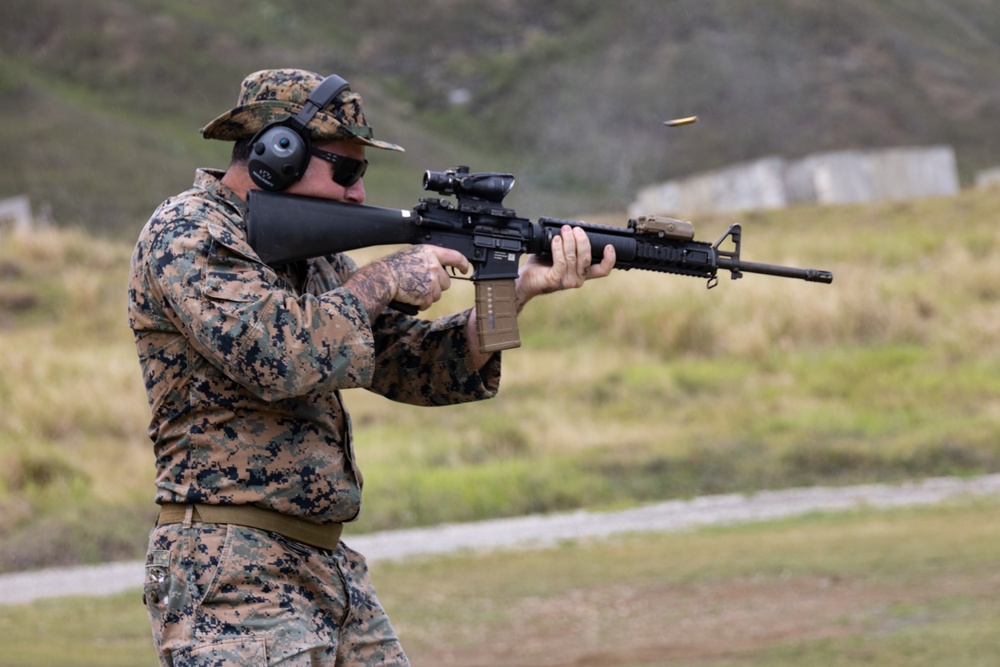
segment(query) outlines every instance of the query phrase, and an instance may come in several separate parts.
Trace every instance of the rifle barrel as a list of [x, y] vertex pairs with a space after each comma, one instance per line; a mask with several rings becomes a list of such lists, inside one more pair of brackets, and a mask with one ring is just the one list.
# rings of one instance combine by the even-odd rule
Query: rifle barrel
[[779, 277], [800, 279], [810, 282], [829, 284], [833, 282], [833, 275], [830, 271], [814, 269], [790, 267], [763, 263], [749, 262], [741, 260], [737, 261], [727, 257], [719, 256], [718, 261], [719, 268], [732, 271], [765, 274]]

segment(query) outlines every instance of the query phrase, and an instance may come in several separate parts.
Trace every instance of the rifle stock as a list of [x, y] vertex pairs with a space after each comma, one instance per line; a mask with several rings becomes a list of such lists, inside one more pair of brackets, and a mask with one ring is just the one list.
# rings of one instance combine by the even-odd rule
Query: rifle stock
[[342, 203], [330, 200], [299, 196], [280, 195], [264, 191], [253, 190], [249, 192], [247, 222], [249, 243], [266, 264], [275, 265], [373, 246], [415, 243], [414, 211]]

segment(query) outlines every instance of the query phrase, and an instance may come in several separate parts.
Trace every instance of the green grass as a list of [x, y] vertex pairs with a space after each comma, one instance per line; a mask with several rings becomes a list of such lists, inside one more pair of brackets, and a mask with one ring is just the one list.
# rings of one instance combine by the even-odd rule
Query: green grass
[[[768, 524], [706, 530], [676, 535], [637, 536], [604, 542], [566, 544], [559, 549], [524, 553], [500, 553], [476, 559], [448, 559], [376, 567], [375, 580], [382, 598], [417, 664], [440, 664], [441, 653], [452, 654], [452, 664], [531, 664], [531, 655], [565, 655], [565, 665], [578, 653], [625, 653], [636, 644], [668, 657], [676, 645], [694, 644], [701, 659], [653, 661], [641, 664], [716, 664], [706, 659], [721, 645], [733, 661], [720, 664], [769, 665], [795, 655], [801, 664], [846, 664], [865, 650], [876, 658], [865, 664], [933, 665], [951, 650], [957, 664], [971, 664], [999, 646], [996, 634], [987, 630], [998, 615], [993, 601], [999, 584], [993, 571], [1000, 549], [995, 530], [996, 502], [929, 509], [816, 515]], [[812, 615], [787, 634], [781, 632], [804, 609]], [[906, 659], [885, 660], [907, 645]], [[749, 649], [739, 637], [757, 637]], [[741, 616], [742, 605], [750, 605], [751, 612]], [[602, 664], [628, 664], [607, 658]], [[549, 630], [531, 630], [536, 623]]]
[[[524, 347], [505, 353], [500, 396], [490, 402], [435, 409], [403, 407], [362, 391], [346, 392], [366, 481], [365, 508], [353, 532], [585, 507], [602, 508], [704, 494], [806, 485], [860, 483], [952, 474], [969, 475], [1000, 471], [1000, 402], [994, 389], [1000, 361], [1000, 246], [994, 237], [1000, 192], [969, 192], [955, 198], [868, 206], [812, 208], [742, 216], [746, 259], [832, 269], [836, 281], [828, 286], [750, 275], [707, 291], [701, 280], [633, 271], [619, 273], [576, 292], [553, 295], [528, 305], [520, 321]], [[149, 412], [125, 315], [125, 285], [130, 246], [76, 232], [53, 231], [25, 237], [7, 236], [0, 250], [0, 570], [140, 556], [152, 513], [152, 452], [146, 433]], [[471, 285], [462, 281], [431, 314], [464, 308], [472, 303]], [[698, 221], [698, 238], [714, 238], [727, 220]], [[362, 262], [379, 253], [359, 253]]]
[[[414, 665], [538, 664], [545, 657], [562, 656], [555, 664], [568, 665], [587, 659], [607, 665], [774, 666], [801, 664], [928, 667], [944, 664], [965, 667], [989, 664], [1000, 648], [996, 599], [1000, 586], [995, 567], [1000, 557], [996, 498], [911, 509], [819, 513], [787, 520], [675, 533], [630, 535], [606, 540], [570, 541], [549, 549], [457, 555], [371, 564], [375, 584]], [[0, 608], [1, 666], [153, 665], [155, 660], [139, 590], [108, 598], [71, 597]]]
[[85, 598], [53, 599], [26, 605], [0, 608], [0, 632], [4, 636], [0, 665], [7, 667], [26, 667], [31, 665], [123, 666], [134, 667], [158, 665], [152, 642], [149, 625], [141, 600], [141, 590], [105, 598]]

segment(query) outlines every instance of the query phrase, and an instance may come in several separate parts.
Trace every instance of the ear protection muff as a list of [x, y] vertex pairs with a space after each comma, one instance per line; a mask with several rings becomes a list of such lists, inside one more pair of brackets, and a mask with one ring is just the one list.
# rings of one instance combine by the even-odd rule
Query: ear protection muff
[[254, 183], [263, 190], [278, 191], [288, 188], [302, 177], [310, 158], [310, 141], [307, 125], [319, 111], [327, 106], [344, 90], [349, 88], [348, 82], [336, 74], [327, 77], [312, 91], [298, 114], [270, 124], [261, 129], [251, 140], [252, 147], [248, 165], [249, 174]]

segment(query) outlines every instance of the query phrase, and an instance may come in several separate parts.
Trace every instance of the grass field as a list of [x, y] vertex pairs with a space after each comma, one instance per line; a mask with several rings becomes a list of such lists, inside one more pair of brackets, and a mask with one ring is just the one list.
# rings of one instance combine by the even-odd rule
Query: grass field
[[[913, 509], [817, 514], [783, 521], [669, 534], [636, 535], [603, 541], [568, 542], [552, 549], [452, 556], [372, 565], [373, 580], [415, 666], [504, 666], [779, 667], [798, 665], [876, 665], [883, 667], [991, 666], [1000, 650], [1000, 611], [995, 602], [1000, 590], [1000, 536], [997, 498]], [[139, 590], [108, 598], [71, 598], [0, 608], [0, 667], [156, 665]]]
[[[506, 354], [501, 396], [483, 404], [431, 410], [397, 406], [361, 391], [348, 392], [366, 479], [366, 509], [354, 532], [578, 507], [605, 508], [704, 493], [1000, 471], [1000, 352], [1000, 192], [969, 193], [954, 198], [860, 207], [812, 208], [743, 216], [745, 259], [832, 269], [836, 282], [827, 287], [752, 275], [707, 292], [699, 280], [629, 272], [528, 307], [521, 322], [524, 347]], [[987, 665], [998, 654], [1000, 536], [996, 500], [910, 510], [820, 515], [754, 526], [566, 544], [557, 549], [375, 564], [375, 583], [416, 665], [768, 665]], [[147, 408], [125, 320], [124, 287], [129, 247], [62, 230], [2, 239], [0, 250], [0, 570], [140, 557], [151, 516], [152, 457], [145, 431]], [[0, 609], [0, 665], [153, 665], [151, 642], [137, 591], [116, 598], [55, 600]], [[437, 309], [444, 312], [472, 303], [469, 285], [460, 283]], [[704, 220], [697, 224], [699, 238], [715, 238], [729, 220]]]
[[[523, 348], [505, 353], [501, 396], [479, 404], [433, 409], [402, 407], [358, 389], [347, 393], [366, 481], [366, 506], [355, 532], [584, 507], [603, 508], [709, 493], [1000, 471], [1000, 396], [995, 387], [1000, 368], [1000, 191], [984, 191], [948, 198], [852, 207], [803, 208], [696, 222], [697, 238], [713, 240], [736, 218], [744, 224], [744, 259], [829, 269], [836, 275], [831, 286], [752, 275], [707, 290], [700, 279], [623, 271], [577, 292], [552, 295], [529, 305], [521, 319]], [[0, 571], [141, 556], [152, 515], [152, 457], [146, 430], [148, 411], [125, 315], [125, 284], [130, 247], [66, 230], [5, 237], [0, 248]], [[462, 309], [472, 303], [471, 284], [459, 283], [433, 312]]]

